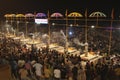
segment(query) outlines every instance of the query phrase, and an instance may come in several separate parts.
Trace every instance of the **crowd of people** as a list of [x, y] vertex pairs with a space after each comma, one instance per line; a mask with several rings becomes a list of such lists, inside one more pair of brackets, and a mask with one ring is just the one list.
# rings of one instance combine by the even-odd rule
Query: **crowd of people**
[[30, 49], [28, 49], [26, 45], [22, 45], [21, 42], [15, 40], [10, 38], [4, 37], [2, 37], [0, 41], [0, 65], [7, 64], [10, 66], [11, 71], [11, 75], [14, 80], [119, 80], [120, 78], [120, 56], [116, 54], [117, 55], [111, 56], [113, 55], [107, 55], [105, 56], [101, 59], [97, 61], [97, 63], [86, 61], [86, 64], [83, 65], [82, 63], [83, 61], [80, 56], [75, 55], [75, 56], [64, 53], [62, 54], [55, 50], [51, 50], [47, 47], [43, 47], [39, 49], [38, 49], [32, 45]]
[[[88, 60], [84, 61], [80, 56], [76, 55], [70, 55], [70, 53], [61, 53], [57, 51], [52, 49], [52, 50], [48, 47], [44, 47], [38, 48], [34, 45], [31, 45], [30, 49], [29, 47], [28, 49], [27, 44], [21, 44], [23, 43], [18, 40], [15, 40], [11, 38], [9, 38], [4, 35], [1, 35], [0, 33], [0, 65], [2, 65], [6, 64], [10, 66], [11, 74], [12, 78], [15, 80], [119, 80], [120, 78], [120, 48], [119, 50], [120, 45], [120, 41], [119, 37], [120, 37], [113, 29], [112, 35], [113, 33], [111, 44], [111, 49], [110, 54], [108, 54], [109, 48], [110, 30], [96, 29], [90, 29], [89, 27], [87, 34], [88, 43], [89, 47], [89, 51], [91, 50], [95, 52], [99, 51], [99, 55], [104, 56], [96, 61], [98, 62], [92, 62]], [[84, 50], [84, 45], [83, 47], [78, 45], [74, 43], [74, 38], [77, 38], [81, 43], [85, 43], [85, 29], [77, 27], [73, 29], [73, 31], [72, 35], [69, 35], [68, 33], [68, 42], [72, 45], [68, 45], [79, 49]], [[57, 37], [57, 41], [54, 43], [58, 43], [60, 45], [64, 45], [65, 47], [65, 43], [61, 42], [59, 42], [63, 40], [64, 39], [58, 36]], [[48, 31], [47, 27], [43, 27], [46, 29], [42, 29], [41, 32], [46, 33], [44, 32], [48, 32]], [[60, 32], [61, 28], [60, 29], [58, 27], [58, 29], [54, 28], [53, 30], [55, 29], [55, 31]], [[33, 27], [28, 27], [30, 28], [28, 31], [29, 32], [33, 32], [29, 30], [33, 30]], [[64, 28], [62, 28], [63, 30], [63, 32], [65, 32]], [[51, 41], [53, 37], [51, 34]], [[40, 27], [37, 29], [40, 30]], [[85, 53], [81, 53], [79, 54], [83, 54]]]

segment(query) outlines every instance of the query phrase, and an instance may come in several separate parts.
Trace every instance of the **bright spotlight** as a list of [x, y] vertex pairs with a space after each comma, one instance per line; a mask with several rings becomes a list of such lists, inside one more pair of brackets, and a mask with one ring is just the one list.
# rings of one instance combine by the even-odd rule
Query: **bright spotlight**
[[55, 24], [56, 23], [52, 23], [53, 27]]
[[69, 34], [70, 35], [74, 34], [70, 31]]
[[93, 26], [92, 24], [91, 28], [95, 28], [94, 24]]
[[70, 24], [70, 27], [74, 26], [72, 25], [74, 24]]

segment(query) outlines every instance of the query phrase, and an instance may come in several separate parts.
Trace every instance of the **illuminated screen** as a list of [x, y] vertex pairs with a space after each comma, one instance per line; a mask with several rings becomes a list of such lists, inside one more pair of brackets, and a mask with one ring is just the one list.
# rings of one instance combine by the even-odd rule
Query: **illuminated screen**
[[35, 19], [35, 23], [38, 24], [48, 24], [48, 19]]

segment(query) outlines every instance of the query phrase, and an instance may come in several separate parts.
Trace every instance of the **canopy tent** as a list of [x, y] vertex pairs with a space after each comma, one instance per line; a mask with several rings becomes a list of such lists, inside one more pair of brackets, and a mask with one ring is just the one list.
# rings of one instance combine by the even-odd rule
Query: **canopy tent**
[[50, 15], [52, 16], [49, 17], [54, 17], [59, 18], [57, 17], [62, 17], [64, 16], [60, 13], [57, 12]]
[[11, 16], [9, 15], [11, 14], [5, 14], [4, 17], [6, 17], [6, 18]]
[[11, 22], [13, 18], [17, 16], [14, 14], [6, 14], [3, 16], [7, 19], [5, 20], [11, 20]]
[[89, 15], [89, 17], [94, 17], [92, 18], [96, 17], [97, 21], [96, 19], [96, 26], [98, 26], [98, 18], [102, 18], [107, 16], [102, 12], [96, 11], [98, 12], [94, 12]]
[[10, 14], [9, 17], [16, 17], [16, 14]]
[[84, 16], [80, 13], [76, 12], [71, 12], [73, 13], [68, 14], [68, 17], [82, 17]]
[[106, 15], [102, 12], [96, 11], [98, 12], [94, 12], [89, 15], [89, 17], [106, 17]]
[[38, 18], [46, 18], [46, 14], [44, 13], [37, 13], [35, 16]]
[[16, 17], [25, 17], [25, 15], [23, 14], [16, 14]]
[[31, 13], [27, 13], [26, 15], [25, 13], [25, 17], [34, 17], [35, 15]]

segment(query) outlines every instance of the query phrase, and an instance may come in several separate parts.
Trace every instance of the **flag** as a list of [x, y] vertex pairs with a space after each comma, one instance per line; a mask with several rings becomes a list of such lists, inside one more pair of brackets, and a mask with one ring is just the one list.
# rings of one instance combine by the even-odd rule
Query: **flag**
[[87, 8], [85, 11], [85, 18], [87, 18]]
[[111, 16], [112, 19], [114, 19], [114, 9], [112, 9]]

